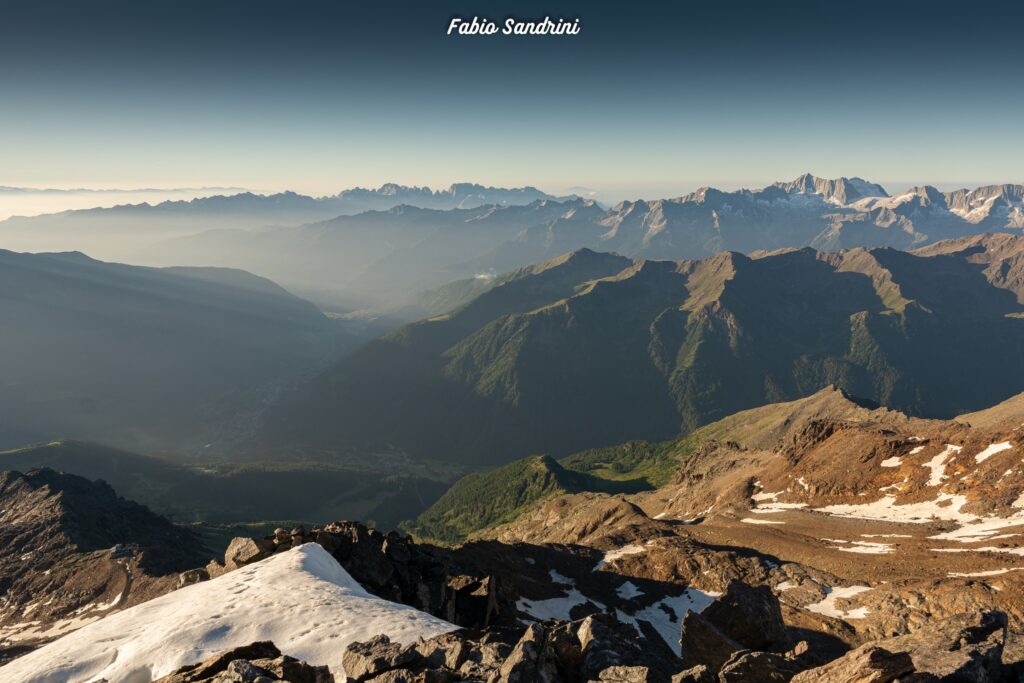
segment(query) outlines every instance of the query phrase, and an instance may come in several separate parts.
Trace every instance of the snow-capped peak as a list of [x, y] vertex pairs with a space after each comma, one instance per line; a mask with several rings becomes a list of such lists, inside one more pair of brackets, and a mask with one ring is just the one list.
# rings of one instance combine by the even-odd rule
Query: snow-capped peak
[[805, 173], [793, 181], [774, 183], [772, 187], [779, 188], [790, 194], [802, 194], [819, 195], [826, 201], [840, 205], [847, 205], [867, 197], [889, 197], [888, 193], [880, 185], [869, 182], [859, 177], [831, 179], [821, 178]]
[[210, 580], [192, 585], [106, 617], [1, 667], [0, 680], [40, 683], [58, 680], [73, 683], [105, 679], [113, 682], [152, 680], [228, 649], [258, 641], [272, 640], [283, 652], [316, 665], [328, 665], [340, 682], [345, 680], [341, 660], [347, 644], [385, 633], [394, 641], [407, 643], [455, 630], [456, 626], [407, 606], [386, 601], [367, 592], [318, 544], [310, 543]]

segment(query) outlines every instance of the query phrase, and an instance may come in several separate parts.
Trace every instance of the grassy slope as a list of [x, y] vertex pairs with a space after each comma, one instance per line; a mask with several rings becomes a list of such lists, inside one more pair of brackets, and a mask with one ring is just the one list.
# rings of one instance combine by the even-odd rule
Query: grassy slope
[[553, 496], [584, 491], [614, 493], [630, 493], [657, 488], [670, 482], [677, 469], [698, 446], [710, 440], [734, 441], [750, 448], [768, 448], [809, 420], [823, 416], [852, 421], [881, 420], [906, 420], [905, 416], [894, 411], [860, 405], [832, 386], [803, 399], [746, 410], [700, 428], [685, 436], [662, 442], [632, 441], [612, 447], [582, 451], [557, 461], [545, 456], [533, 456], [490, 471], [471, 474], [455, 483], [437, 502], [415, 520], [404, 524], [403, 528], [422, 539], [445, 543], [460, 543], [476, 532], [512, 521], [537, 502]]
[[444, 543], [452, 543], [464, 540], [475, 531], [511, 521], [536, 501], [560, 494], [583, 491], [601, 491], [609, 493], [629, 493], [651, 488], [645, 479], [621, 477], [613, 480], [570, 469], [548, 456], [531, 456], [490, 471], [471, 474], [455, 483], [442, 497], [415, 520], [404, 525], [404, 529], [421, 539]]

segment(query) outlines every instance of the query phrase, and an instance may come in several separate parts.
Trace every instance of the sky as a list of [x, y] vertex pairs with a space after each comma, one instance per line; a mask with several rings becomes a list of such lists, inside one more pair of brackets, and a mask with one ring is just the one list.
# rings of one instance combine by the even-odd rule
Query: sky
[[[227, 186], [324, 194], [387, 182], [440, 187], [463, 181], [505, 186], [533, 185], [552, 192], [586, 187], [604, 198], [675, 196], [702, 186], [755, 187], [808, 172], [830, 177], [861, 175], [894, 190], [928, 182], [943, 189], [997, 182], [1024, 182], [1024, 90], [1022, 86], [1024, 3], [762, 1], [758, 2], [380, 2], [228, 0], [38, 1], [6, 4], [0, 24], [0, 186], [113, 188]], [[448, 36], [450, 18], [580, 19], [579, 36]]]

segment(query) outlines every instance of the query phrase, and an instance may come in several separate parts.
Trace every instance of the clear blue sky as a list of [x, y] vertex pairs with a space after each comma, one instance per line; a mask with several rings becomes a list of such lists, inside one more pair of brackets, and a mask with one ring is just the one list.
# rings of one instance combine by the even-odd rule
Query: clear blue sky
[[[561, 190], [580, 185], [614, 197], [676, 195], [706, 183], [722, 187], [757, 186], [810, 171], [823, 176], [860, 175], [897, 189], [916, 182], [949, 185], [1024, 181], [1024, 89], [1022, 85], [1024, 7], [1020, 3], [878, 2], [554, 3], [439, 2], [235, 1], [79, 2], [75, 0], [6, 6], [0, 28], [0, 185], [112, 187], [219, 185], [323, 193], [386, 182], [442, 186], [457, 180]], [[579, 17], [583, 33], [573, 38], [447, 37], [450, 16]]]

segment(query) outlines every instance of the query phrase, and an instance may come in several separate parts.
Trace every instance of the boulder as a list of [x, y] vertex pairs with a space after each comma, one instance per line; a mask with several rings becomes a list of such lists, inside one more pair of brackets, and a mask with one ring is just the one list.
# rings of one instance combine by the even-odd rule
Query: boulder
[[545, 660], [553, 665], [561, 680], [574, 681], [578, 679], [580, 669], [582, 665], [583, 652], [577, 633], [578, 624], [573, 622], [563, 622], [549, 626], [544, 655]]
[[703, 617], [732, 639], [747, 649], [758, 651], [786, 651], [792, 644], [782, 616], [779, 600], [768, 586], [751, 586], [735, 579], [729, 583], [725, 592], [701, 613]]
[[826, 665], [803, 672], [791, 679], [791, 683], [889, 683], [914, 672], [913, 662], [907, 653], [894, 653], [871, 644], [856, 649], [844, 656]]
[[1006, 638], [1007, 618], [1003, 612], [985, 611], [956, 615], [948, 619], [930, 624], [910, 634], [876, 642], [878, 646], [895, 653], [908, 653], [912, 659], [915, 671], [932, 675], [942, 679], [983, 683], [1000, 680], [1003, 674], [1002, 653]]
[[208, 580], [211, 578], [207, 568], [198, 568], [179, 573], [178, 588]]
[[714, 683], [714, 676], [707, 666], [703, 665], [698, 665], [687, 669], [672, 676], [671, 683]]
[[619, 683], [648, 683], [652, 680], [649, 668], [645, 666], [614, 666], [601, 671], [597, 679], [602, 682]]
[[684, 617], [681, 628], [681, 654], [684, 663], [689, 666], [705, 665], [711, 673], [716, 673], [731, 658], [734, 653], [746, 649], [739, 643], [731, 638], [720, 630], [700, 613], [688, 612]]
[[459, 632], [442, 634], [429, 639], [418, 642], [414, 647], [422, 658], [426, 667], [435, 669], [446, 668], [452, 670], [458, 670], [467, 659], [471, 646]]
[[795, 662], [775, 653], [763, 652], [742, 651], [736, 653], [723, 665], [718, 674], [718, 683], [787, 683], [801, 670]]
[[227, 572], [271, 556], [271, 549], [261, 541], [245, 537], [235, 537], [230, 542], [225, 552], [224, 559], [224, 567]]
[[620, 623], [613, 617], [603, 614], [587, 616], [581, 621], [577, 630], [577, 635], [581, 649], [581, 660], [579, 675], [582, 680], [595, 680], [607, 668], [617, 666], [631, 666], [640, 663], [642, 651], [636, 630], [630, 625]]
[[417, 659], [417, 652], [412, 648], [405, 647], [398, 643], [392, 643], [388, 636], [381, 634], [368, 641], [351, 643], [342, 657], [342, 663], [349, 681], [367, 681], [384, 672], [403, 667]]
[[263, 683], [267, 681], [291, 683], [334, 683], [334, 678], [326, 666], [312, 666], [291, 657], [284, 656], [272, 642], [263, 641], [231, 649], [197, 664], [189, 665], [159, 679], [153, 683]]
[[503, 683], [532, 683], [536, 681], [552, 680], [554, 675], [552, 663], [545, 661], [544, 654], [546, 635], [545, 628], [539, 624], [531, 624], [517, 643], [500, 668], [498, 682]]
[[866, 644], [823, 666], [803, 672], [792, 679], [796, 683], [835, 683], [857, 681], [884, 683], [915, 674], [914, 680], [961, 681], [971, 683], [995, 683], [1004, 679], [1006, 674], [1001, 657], [1006, 635], [1007, 620], [1004, 613], [992, 611], [962, 614], [930, 624], [910, 634]]

